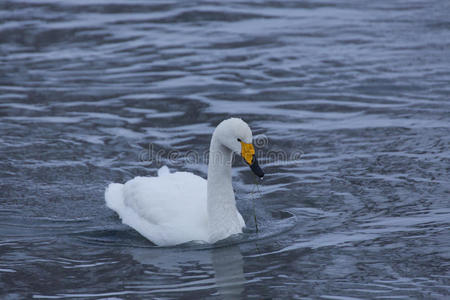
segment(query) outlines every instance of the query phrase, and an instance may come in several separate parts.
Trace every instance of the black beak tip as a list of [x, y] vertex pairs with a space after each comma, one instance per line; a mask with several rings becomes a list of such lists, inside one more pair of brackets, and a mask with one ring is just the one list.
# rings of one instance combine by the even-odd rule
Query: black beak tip
[[260, 167], [257, 161], [256, 157], [254, 157], [252, 164], [251, 163], [250, 167], [254, 174], [258, 176], [259, 178], [263, 178], [264, 177], [264, 173], [262, 169]]

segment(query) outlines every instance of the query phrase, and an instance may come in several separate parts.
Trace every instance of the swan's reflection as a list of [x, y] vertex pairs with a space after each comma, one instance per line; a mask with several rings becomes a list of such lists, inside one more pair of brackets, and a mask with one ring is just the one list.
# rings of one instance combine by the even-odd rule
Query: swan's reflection
[[235, 245], [234, 246], [212, 249], [212, 263], [215, 273], [215, 279], [218, 291], [222, 298], [223, 299], [237, 299], [241, 298], [241, 295], [244, 290], [244, 285], [246, 281], [244, 276], [243, 265], [243, 259], [239, 247]]
[[[239, 247], [235, 245], [232, 246], [200, 250], [172, 249], [164, 248], [152, 248], [154, 249], [138, 248], [128, 249], [129, 254], [137, 261], [142, 264], [157, 267], [160, 271], [157, 276], [165, 277], [164, 272], [168, 275], [174, 275], [174, 270], [178, 275], [178, 280], [186, 280], [191, 284], [196, 285], [192, 280], [192, 274], [202, 275], [203, 279], [199, 279], [198, 283], [200, 289], [204, 289], [205, 285], [208, 281], [212, 288], [215, 287], [222, 299], [239, 299], [244, 290], [245, 280], [243, 268], [243, 259]], [[209, 266], [212, 266], [214, 273], [214, 280], [211, 276], [211, 270]], [[206, 252], [210, 252], [209, 256]]]
[[145, 265], [150, 265], [158, 268], [162, 271], [180, 271], [180, 276], [187, 275], [182, 273], [191, 270], [184, 267], [191, 265], [193, 266], [204, 266], [210, 264], [210, 259], [203, 251], [199, 251], [173, 248], [174, 249], [166, 248], [135, 248], [127, 250], [132, 256], [133, 260]]

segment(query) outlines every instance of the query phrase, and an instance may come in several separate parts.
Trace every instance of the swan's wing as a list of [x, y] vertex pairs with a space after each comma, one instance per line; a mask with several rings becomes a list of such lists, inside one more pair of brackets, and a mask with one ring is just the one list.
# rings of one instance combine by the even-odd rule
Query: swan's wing
[[194, 240], [208, 241], [208, 223], [206, 202], [206, 193], [207, 183], [205, 179], [188, 172], [178, 172], [174, 173], [160, 172], [158, 177], [137, 177], [124, 184], [111, 183], [105, 191], [105, 198], [107, 206], [116, 211], [124, 223], [132, 227], [144, 236], [159, 245], [172, 245]]
[[[188, 172], [177, 172], [157, 177], [137, 177], [127, 182], [123, 188], [123, 201], [125, 210], [129, 212], [128, 215], [133, 215], [140, 220], [125, 220], [120, 212], [118, 212], [124, 222], [137, 230], [142, 234], [151, 240], [160, 244], [176, 244], [193, 240], [208, 241], [208, 225], [206, 201], [206, 191], [207, 183], [205, 179]], [[142, 227], [139, 223], [145, 223], [145, 234], [136, 227]], [[158, 243], [156, 239], [164, 241]]]
[[116, 212], [121, 218], [123, 223], [132, 227], [142, 235], [148, 239], [159, 245], [164, 245], [166, 242], [165, 236], [159, 229], [158, 231], [158, 227], [148, 222], [143, 221], [143, 220], [134, 210], [124, 204], [124, 184], [111, 183], [105, 191], [105, 199], [107, 206]]
[[153, 224], [173, 224], [184, 220], [189, 222], [193, 221], [199, 217], [206, 216], [206, 201], [206, 180], [191, 173], [183, 172], [178, 172], [158, 177], [137, 177], [127, 182], [124, 186], [124, 203], [147, 221]]

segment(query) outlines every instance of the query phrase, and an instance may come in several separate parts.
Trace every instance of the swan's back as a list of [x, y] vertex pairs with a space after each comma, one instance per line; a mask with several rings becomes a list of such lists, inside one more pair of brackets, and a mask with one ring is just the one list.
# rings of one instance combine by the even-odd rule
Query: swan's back
[[110, 184], [105, 193], [106, 202], [109, 207], [118, 213], [124, 223], [134, 228], [144, 236], [158, 244], [163, 245], [177, 244], [193, 240], [208, 240], [207, 202], [206, 197], [207, 183], [205, 179], [191, 173], [185, 172], [170, 173], [161, 169], [158, 177], [137, 177], [123, 184]]

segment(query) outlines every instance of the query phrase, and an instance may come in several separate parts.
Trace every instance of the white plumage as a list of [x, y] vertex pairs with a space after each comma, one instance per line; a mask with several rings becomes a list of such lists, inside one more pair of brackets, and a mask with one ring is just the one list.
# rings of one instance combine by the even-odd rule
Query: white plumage
[[246, 123], [240, 119], [231, 118], [218, 125], [212, 137], [210, 148], [210, 159], [208, 171], [208, 181], [194, 174], [187, 172], [180, 172], [170, 173], [169, 169], [165, 166], [160, 169], [157, 177], [137, 177], [123, 184], [111, 183], [105, 191], [105, 198], [107, 206], [118, 213], [123, 223], [129, 225], [145, 237], [158, 245], [173, 245], [191, 241], [200, 241], [213, 243], [234, 234], [241, 233], [245, 223], [236, 206], [233, 189], [231, 183], [231, 161], [233, 152], [241, 154], [241, 141], [252, 143], [252, 132]]

